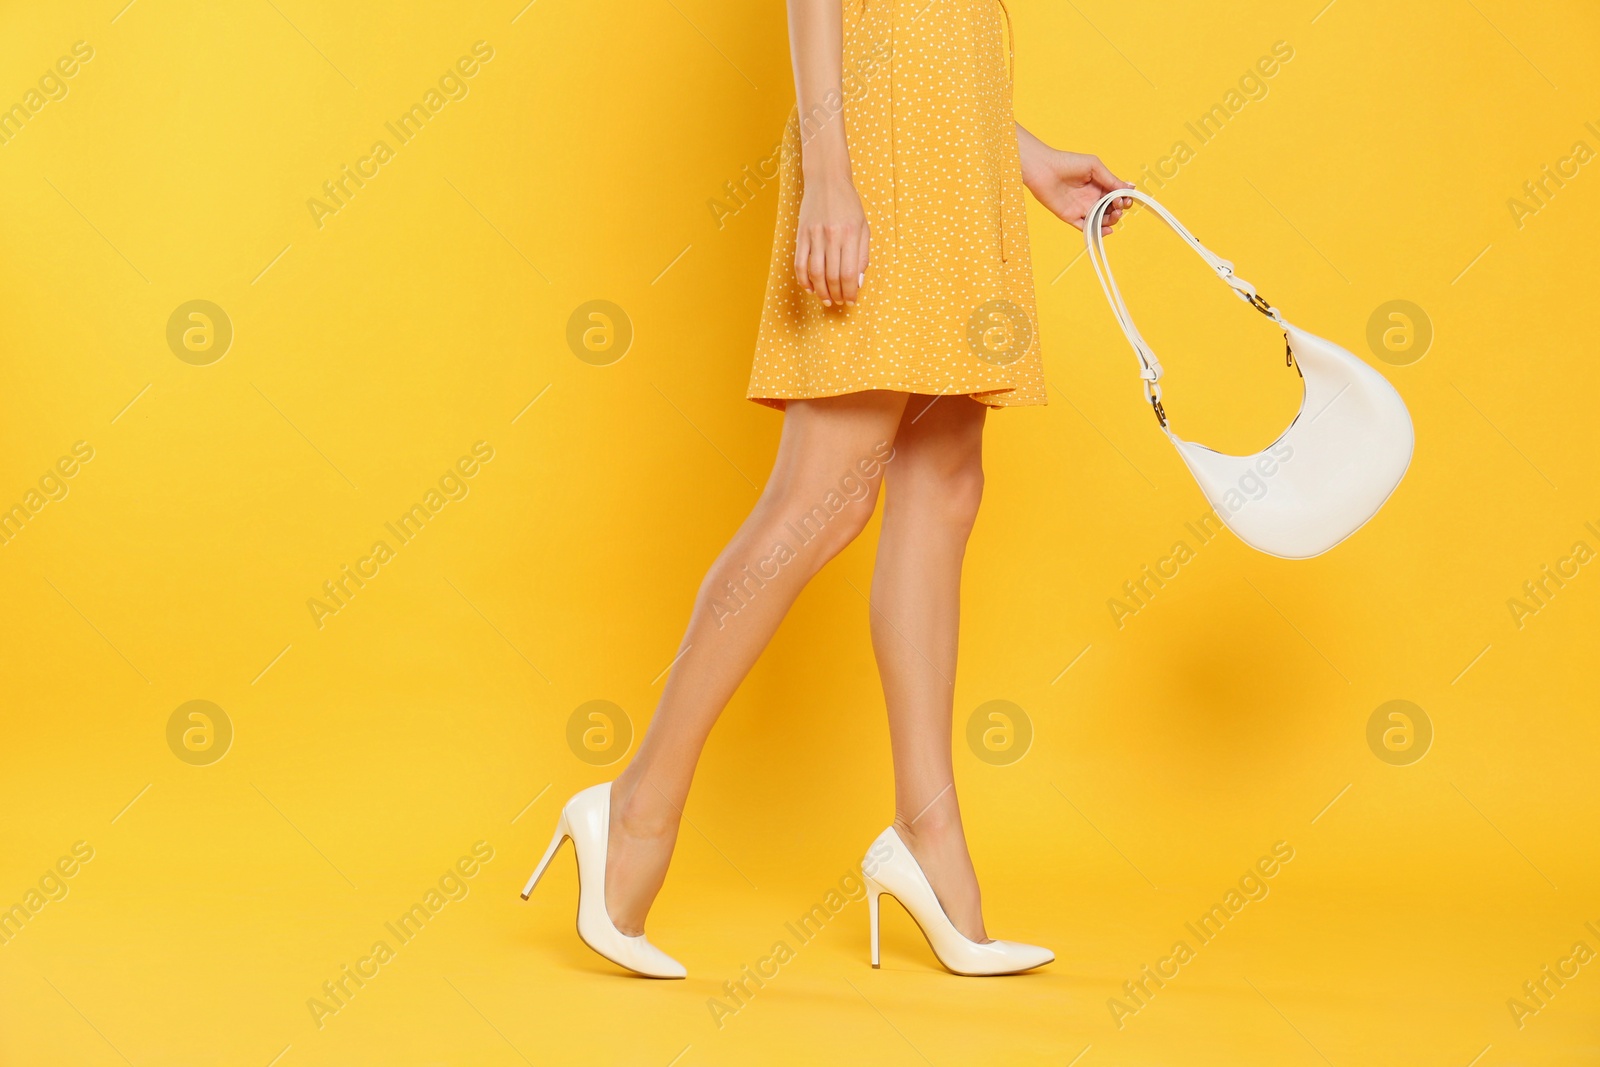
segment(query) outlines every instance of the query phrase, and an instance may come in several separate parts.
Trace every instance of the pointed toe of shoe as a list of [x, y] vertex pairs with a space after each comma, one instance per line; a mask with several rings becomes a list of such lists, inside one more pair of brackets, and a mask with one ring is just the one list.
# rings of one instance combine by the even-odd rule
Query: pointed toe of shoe
[[648, 977], [664, 979], [686, 979], [687, 971], [683, 964], [671, 957], [648, 941], [642, 934], [636, 937], [624, 937], [620, 954], [623, 958], [614, 961], [627, 968]]
[[691, 974], [686, 967], [654, 945], [642, 938], [640, 936], [640, 950], [634, 970], [641, 974], [647, 974], [651, 977], [687, 977]]
[[1053, 951], [1045, 947], [1012, 941], [997, 940], [983, 943], [968, 942], [972, 949], [962, 960], [946, 962], [946, 966], [956, 973], [972, 976], [995, 976], [1017, 974], [1048, 964], [1056, 958]]
[[684, 965], [662, 953], [661, 958], [663, 962], [661, 971], [654, 977], [669, 979], [686, 979], [687, 971]]
[[1006, 947], [1006, 956], [1014, 965], [1016, 971], [1028, 970], [1046, 965], [1056, 960], [1054, 952], [1046, 947], [1018, 942], [1003, 942]]

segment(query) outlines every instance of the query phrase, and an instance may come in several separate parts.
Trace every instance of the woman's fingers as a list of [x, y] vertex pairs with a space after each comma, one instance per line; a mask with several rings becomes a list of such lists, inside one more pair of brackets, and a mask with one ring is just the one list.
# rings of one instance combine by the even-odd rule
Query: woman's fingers
[[795, 259], [795, 274], [800, 287], [813, 294], [827, 306], [856, 303], [870, 260], [870, 231], [864, 223], [859, 226], [816, 226], [800, 231], [797, 235]]
[[[1109, 193], [1119, 189], [1134, 189], [1133, 184], [1116, 178], [1098, 157], [1090, 157], [1090, 177], [1100, 188]], [[1130, 210], [1134, 202], [1131, 197], [1119, 197], [1113, 201], [1110, 208], [1102, 217], [1101, 231], [1103, 236], [1110, 236], [1113, 225], [1119, 221], [1126, 210]]]
[[810, 291], [811, 287], [809, 272], [810, 239], [808, 231], [801, 229], [797, 235], [794, 269], [796, 280], [802, 289]]
[[1116, 189], [1131, 187], [1114, 176], [1098, 157], [1091, 157], [1090, 164], [1091, 177], [1104, 191], [1109, 192]]
[[864, 283], [864, 276], [868, 261], [869, 233], [867, 226], [863, 224], [855, 235], [842, 249], [840, 272], [840, 279], [844, 301], [848, 305], [854, 304], [858, 298], [859, 290]]
[[818, 226], [811, 234], [806, 268], [808, 281], [807, 288], [820, 299], [827, 301], [826, 264], [826, 236]]
[[[1135, 188], [1134, 184], [1115, 179], [1107, 170], [1106, 175], [1111, 178], [1112, 184], [1107, 187], [1107, 191], [1118, 188], [1125, 189], [1131, 189]], [[1116, 206], [1123, 210], [1131, 209], [1134, 203], [1132, 197], [1121, 197], [1116, 202]]]
[[842, 228], [831, 228], [826, 240], [825, 265], [826, 288], [824, 299], [824, 305], [843, 304], [844, 297], [840, 274], [843, 251], [843, 244], [847, 237], [853, 239], [853, 234]]

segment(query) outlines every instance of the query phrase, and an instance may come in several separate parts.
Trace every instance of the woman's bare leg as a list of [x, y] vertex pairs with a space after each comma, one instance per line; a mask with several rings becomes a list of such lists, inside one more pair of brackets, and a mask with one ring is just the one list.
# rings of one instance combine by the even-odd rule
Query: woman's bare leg
[[895, 826], [926, 873], [946, 913], [958, 930], [973, 940], [986, 940], [977, 878], [966, 845], [954, 785], [952, 751], [953, 681], [956, 672], [961, 570], [966, 543], [976, 517], [983, 485], [981, 449], [985, 407], [967, 397], [910, 397], [896, 441], [896, 459], [888, 471], [884, 515], [872, 587], [872, 638], [887, 703], [895, 777]]
[[907, 398], [906, 394], [880, 391], [789, 403], [773, 474], [753, 510], [710, 569], [699, 590], [677, 660], [637, 754], [613, 784], [606, 882], [607, 909], [620, 932], [637, 935], [663, 882], [697, 761], [712, 726], [807, 582], [864, 528], [872, 513]]

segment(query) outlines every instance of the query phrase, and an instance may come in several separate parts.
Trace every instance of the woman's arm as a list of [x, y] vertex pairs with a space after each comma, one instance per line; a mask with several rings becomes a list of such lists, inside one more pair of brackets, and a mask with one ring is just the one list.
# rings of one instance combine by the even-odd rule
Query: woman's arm
[[[1038, 200], [1060, 218], [1081, 229], [1088, 211], [1102, 196], [1115, 190], [1133, 188], [1133, 184], [1117, 179], [1096, 156], [1059, 151], [1045, 144], [1018, 123], [1016, 127], [1024, 183]], [[1101, 233], [1108, 236], [1125, 209], [1132, 206], [1132, 199], [1122, 198], [1105, 215]]]
[[800, 285], [822, 299], [825, 305], [854, 303], [868, 263], [869, 230], [862, 205], [853, 183], [843, 120], [842, 65], [842, 6], [838, 0], [788, 0], [788, 20], [802, 144], [803, 191], [796, 238], [795, 273]]

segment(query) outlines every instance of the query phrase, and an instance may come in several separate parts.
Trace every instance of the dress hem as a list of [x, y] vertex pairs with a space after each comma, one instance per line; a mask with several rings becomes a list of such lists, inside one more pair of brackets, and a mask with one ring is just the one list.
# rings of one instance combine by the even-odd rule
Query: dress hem
[[957, 389], [934, 391], [902, 384], [891, 384], [804, 393], [784, 394], [773, 392], [747, 392], [745, 399], [776, 410], [783, 410], [789, 400], [823, 399], [865, 392], [884, 391], [905, 393], [915, 395], [950, 396], [966, 396], [991, 408], [1011, 407], [1048, 406], [1047, 397], [1041, 394], [1012, 400], [990, 399], [1004, 397], [1018, 392], [1015, 387]]

